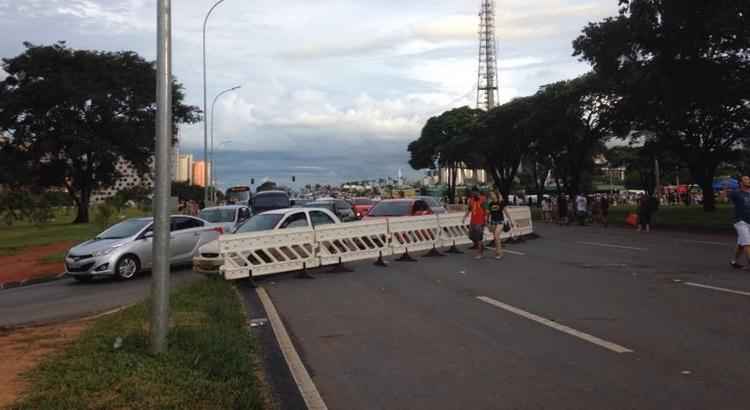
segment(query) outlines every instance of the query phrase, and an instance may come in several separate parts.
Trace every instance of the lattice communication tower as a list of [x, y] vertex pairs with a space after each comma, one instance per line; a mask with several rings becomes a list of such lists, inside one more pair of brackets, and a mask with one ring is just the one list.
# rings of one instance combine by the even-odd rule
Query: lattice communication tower
[[499, 98], [498, 91], [497, 59], [495, 29], [495, 0], [482, 0], [479, 15], [480, 19], [479, 34], [479, 61], [477, 95], [477, 108], [489, 110], [495, 107]]

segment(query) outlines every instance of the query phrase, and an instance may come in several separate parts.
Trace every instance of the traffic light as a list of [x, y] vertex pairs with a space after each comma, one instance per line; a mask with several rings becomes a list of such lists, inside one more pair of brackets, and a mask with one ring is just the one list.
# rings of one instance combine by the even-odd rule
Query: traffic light
[[255, 183], [255, 182], [254, 178], [251, 178], [251, 185], [254, 185]]
[[292, 182], [296, 182], [296, 177], [294, 176], [292, 176]]

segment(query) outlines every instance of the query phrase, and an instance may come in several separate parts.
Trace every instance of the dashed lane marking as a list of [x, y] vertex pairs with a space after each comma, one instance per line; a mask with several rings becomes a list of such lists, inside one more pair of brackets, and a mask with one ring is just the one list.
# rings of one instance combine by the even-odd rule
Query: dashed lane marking
[[481, 301], [523, 317], [575, 337], [617, 353], [632, 353], [633, 350], [574, 329], [537, 315], [509, 305], [488, 297], [482, 296], [476, 297]]
[[702, 288], [734, 294], [746, 296], [750, 296], [750, 292], [736, 290], [725, 288], [708, 285], [698, 283], [690, 282], [684, 282], [685, 285], [695, 287]]
[[680, 242], [698, 244], [713, 245], [725, 247], [729, 247], [733, 246], [733, 243], [723, 242], [708, 241], [692, 240], [680, 240]]
[[583, 242], [579, 241], [578, 244], [611, 248], [623, 249], [639, 251], [648, 251], [648, 248], [633, 247], [620, 245], [600, 243], [594, 242]]

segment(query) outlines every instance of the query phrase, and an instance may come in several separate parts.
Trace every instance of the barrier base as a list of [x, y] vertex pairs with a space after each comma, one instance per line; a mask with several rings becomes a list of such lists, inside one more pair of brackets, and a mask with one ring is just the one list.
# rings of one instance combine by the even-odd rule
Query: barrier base
[[397, 259], [396, 260], [396, 261], [401, 262], [417, 262], [417, 260], [416, 260], [409, 255], [408, 251], [402, 255], [402, 256]]
[[433, 247], [428, 253], [423, 256], [424, 257], [444, 257], [445, 255], [438, 251], [437, 248]]
[[315, 277], [310, 274], [307, 269], [304, 265], [302, 270], [298, 272], [297, 277], [299, 279], [315, 279]]
[[446, 253], [453, 254], [462, 254], [465, 253], [461, 251], [455, 246], [457, 245], [453, 244]]
[[373, 264], [374, 266], [383, 267], [387, 267], [388, 265], [384, 260], [382, 256], [382, 254], [381, 252], [378, 258]]
[[333, 274], [350, 273], [354, 271], [350, 269], [341, 263], [338, 263], [326, 272], [328, 273]]

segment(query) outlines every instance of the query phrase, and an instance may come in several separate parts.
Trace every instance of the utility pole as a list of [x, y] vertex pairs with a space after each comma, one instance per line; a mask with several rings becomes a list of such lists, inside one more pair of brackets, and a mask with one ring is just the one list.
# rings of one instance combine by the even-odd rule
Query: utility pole
[[172, 52], [171, 43], [171, 0], [158, 0], [157, 25], [157, 76], [156, 99], [157, 104], [156, 125], [156, 175], [154, 211], [153, 261], [151, 294], [152, 300], [150, 332], [150, 349], [153, 354], [166, 353], [169, 315], [170, 236], [170, 218], [168, 206], [170, 191], [170, 182], [169, 178], [170, 160], [169, 153], [172, 141], [172, 104], [171, 71]]
[[218, 0], [209, 10], [205, 16], [203, 24], [203, 93], [204, 137], [204, 160], [205, 164], [204, 171], [204, 180], [205, 184], [204, 191], [204, 202], [206, 206], [209, 206], [209, 191], [210, 187], [209, 172], [208, 132], [207, 97], [206, 51], [206, 35], [207, 23], [210, 16], [215, 8], [226, 0]]
[[660, 188], [661, 187], [660, 180], [660, 171], [659, 162], [658, 158], [655, 158], [655, 164], [654, 162], [655, 172], [655, 193], [658, 199], [659, 196]]

